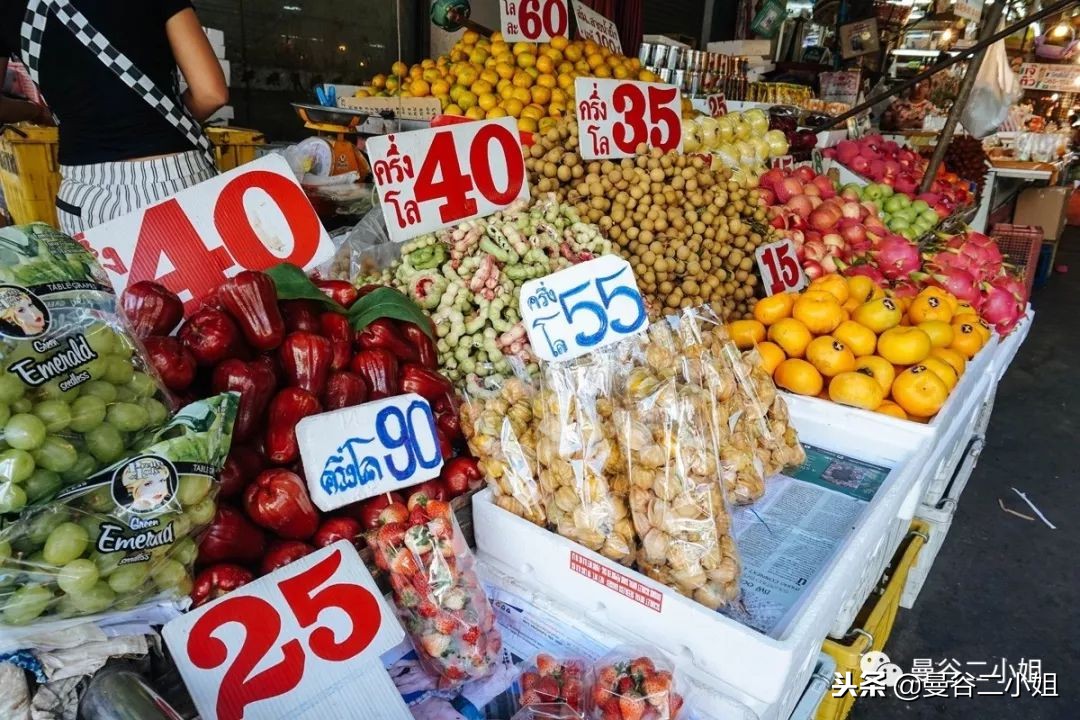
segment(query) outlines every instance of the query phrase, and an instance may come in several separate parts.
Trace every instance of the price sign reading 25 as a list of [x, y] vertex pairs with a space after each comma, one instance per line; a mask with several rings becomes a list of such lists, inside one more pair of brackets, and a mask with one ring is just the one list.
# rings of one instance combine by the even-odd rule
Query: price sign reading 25
[[398, 490], [438, 476], [444, 461], [430, 404], [418, 394], [411, 393], [304, 418], [296, 426], [297, 439], [307, 476], [309, 493], [316, 506], [326, 512], [378, 494]]
[[366, 142], [389, 236], [399, 242], [476, 217], [489, 215], [529, 196], [525, 165], [515, 119], [509, 117], [373, 137]]
[[646, 308], [630, 266], [625, 260], [613, 255], [605, 256], [576, 265], [543, 278], [525, 283], [520, 294], [520, 312], [534, 352], [543, 360], [568, 360], [611, 344], [631, 335], [642, 332], [649, 326]]
[[797, 292], [807, 285], [807, 279], [799, 262], [793, 242], [789, 237], [780, 241], [761, 246], [755, 252], [759, 272], [768, 296], [785, 292]]
[[611, 79], [579, 78], [575, 81], [580, 152], [585, 160], [628, 157], [634, 155], [638, 146], [642, 144], [665, 151], [678, 150], [682, 147], [681, 98], [678, 88], [670, 85]]

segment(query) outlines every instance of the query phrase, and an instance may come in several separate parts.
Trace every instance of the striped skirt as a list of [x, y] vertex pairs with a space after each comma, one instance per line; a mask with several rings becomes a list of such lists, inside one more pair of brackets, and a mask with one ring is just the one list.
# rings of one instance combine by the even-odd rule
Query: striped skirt
[[68, 235], [73, 235], [169, 197], [217, 174], [198, 150], [154, 159], [115, 162], [76, 166], [60, 166], [62, 180], [56, 201], [60, 228]]

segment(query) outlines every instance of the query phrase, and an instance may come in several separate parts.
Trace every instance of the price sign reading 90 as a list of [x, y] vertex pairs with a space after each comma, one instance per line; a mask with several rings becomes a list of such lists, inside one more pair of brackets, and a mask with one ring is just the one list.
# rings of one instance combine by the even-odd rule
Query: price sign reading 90
[[543, 360], [568, 360], [611, 344], [631, 335], [642, 332], [648, 328], [647, 313], [631, 267], [625, 260], [613, 255], [606, 255], [524, 284], [520, 294], [520, 313], [534, 352]]

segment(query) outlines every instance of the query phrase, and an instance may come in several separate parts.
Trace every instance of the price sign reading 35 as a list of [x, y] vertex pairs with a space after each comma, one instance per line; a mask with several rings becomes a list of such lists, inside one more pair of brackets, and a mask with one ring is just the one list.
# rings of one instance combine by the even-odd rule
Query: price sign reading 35
[[525, 166], [515, 119], [503, 118], [373, 137], [366, 142], [388, 232], [392, 240], [399, 242], [470, 219], [491, 214], [529, 196]]
[[545, 42], [556, 36], [567, 35], [569, 15], [566, 0], [500, 0], [501, 33], [505, 41], [510, 42], [526, 41], [531, 42]]
[[576, 265], [543, 278], [526, 282], [520, 292], [520, 313], [534, 353], [543, 360], [565, 360], [577, 357], [646, 330], [649, 324], [645, 306], [630, 265], [625, 260], [613, 255], [607, 255]]
[[755, 254], [760, 275], [768, 296], [786, 292], [798, 292], [807, 285], [807, 279], [799, 262], [793, 242], [789, 237], [779, 241], [758, 247]]
[[309, 493], [314, 504], [325, 512], [379, 494], [404, 488], [439, 476], [444, 460], [436, 431], [435, 420], [429, 403], [418, 394], [410, 393], [304, 418], [297, 424], [296, 435], [308, 482]]
[[631, 157], [640, 144], [666, 151], [682, 149], [681, 96], [677, 87], [663, 84], [611, 79], [577, 78], [575, 84], [580, 152], [584, 160]]
[[379, 656], [400, 642], [404, 634], [354, 547], [343, 539], [169, 622], [162, 632], [201, 717], [207, 720], [234, 720], [272, 717], [305, 720], [340, 716], [340, 708], [360, 701], [369, 712], [363, 717], [385, 719], [410, 717]]

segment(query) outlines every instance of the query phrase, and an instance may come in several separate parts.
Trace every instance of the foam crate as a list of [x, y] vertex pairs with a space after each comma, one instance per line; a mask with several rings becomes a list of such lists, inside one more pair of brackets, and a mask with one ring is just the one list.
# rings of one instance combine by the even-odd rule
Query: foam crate
[[812, 582], [790, 622], [777, 637], [768, 636], [707, 608], [636, 572], [495, 506], [487, 489], [473, 499], [474, 529], [480, 560], [515, 578], [531, 590], [573, 608], [576, 618], [622, 629], [660, 648], [704, 676], [728, 689], [763, 720], [787, 720], [813, 672], [821, 644], [844, 602], [861, 580], [867, 554], [893, 529], [901, 506], [916, 484], [917, 470], [910, 449], [877, 442], [874, 436], [858, 429], [843, 436], [832, 435], [808, 421], [792, 418], [807, 443], [893, 469], [846, 538]]
[[1024, 319], [1020, 321], [1010, 334], [999, 341], [999, 348], [993, 359], [992, 370], [995, 384], [1000, 381], [1008, 367], [1012, 362], [1021, 346], [1029, 334], [1034, 318], [1034, 312], [1029, 304]]
[[823, 652], [818, 656], [818, 661], [810, 680], [789, 720], [812, 720], [822, 702], [834, 682], [836, 663], [832, 657]]

